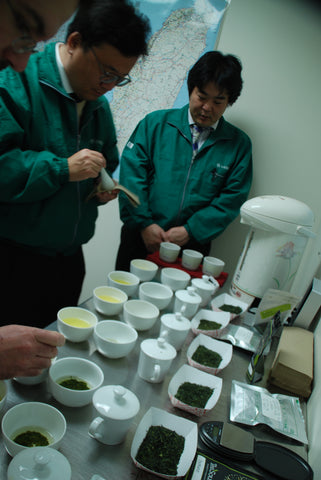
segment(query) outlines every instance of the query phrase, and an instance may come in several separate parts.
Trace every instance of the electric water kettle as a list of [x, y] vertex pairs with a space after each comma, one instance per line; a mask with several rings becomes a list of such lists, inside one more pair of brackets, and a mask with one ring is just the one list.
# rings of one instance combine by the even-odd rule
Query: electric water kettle
[[305, 204], [295, 199], [279, 195], [265, 195], [250, 199], [241, 206], [241, 223], [248, 224], [251, 228], [248, 234], [231, 283], [230, 293], [246, 303], [251, 304], [255, 298], [262, 298], [267, 289], [271, 288], [280, 290], [289, 291], [297, 273], [308, 238], [316, 236], [312, 229], [314, 221], [314, 215], [311, 209]]

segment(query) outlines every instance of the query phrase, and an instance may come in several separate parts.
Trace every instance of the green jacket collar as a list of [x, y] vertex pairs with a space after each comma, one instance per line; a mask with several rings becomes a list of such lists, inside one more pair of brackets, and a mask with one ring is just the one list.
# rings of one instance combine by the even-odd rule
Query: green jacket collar
[[[171, 114], [168, 123], [178, 129], [182, 135], [192, 143], [191, 131], [188, 119], [188, 112], [189, 104], [187, 104], [180, 109], [175, 109], [171, 110]], [[211, 132], [204, 144], [204, 146], [209, 146], [216, 142], [219, 139], [228, 139], [232, 138], [232, 127], [222, 116], [218, 124], [216, 129], [211, 131]]]

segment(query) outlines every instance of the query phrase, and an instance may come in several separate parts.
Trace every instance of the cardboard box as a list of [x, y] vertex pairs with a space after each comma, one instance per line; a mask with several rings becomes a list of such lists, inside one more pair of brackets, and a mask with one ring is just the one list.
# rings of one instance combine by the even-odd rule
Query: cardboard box
[[276, 355], [269, 374], [269, 379], [270, 383], [299, 396], [309, 397], [312, 391], [313, 369], [313, 333], [304, 329], [297, 327], [284, 327], [280, 339]]

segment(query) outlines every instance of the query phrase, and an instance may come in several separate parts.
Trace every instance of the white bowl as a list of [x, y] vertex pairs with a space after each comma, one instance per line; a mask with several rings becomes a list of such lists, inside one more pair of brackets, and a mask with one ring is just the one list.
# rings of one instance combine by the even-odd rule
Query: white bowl
[[[232, 357], [233, 349], [232, 345], [228, 343], [218, 340], [202, 334], [199, 334], [191, 343], [188, 348], [187, 352], [187, 356], [188, 362], [191, 366], [199, 369], [211, 374], [216, 375], [226, 367], [230, 362]], [[222, 358], [220, 364], [216, 367], [207, 366], [203, 364], [199, 363], [192, 359], [193, 355], [197, 349], [201, 345], [214, 352], [218, 353]]]
[[233, 296], [225, 293], [218, 296], [214, 298], [211, 302], [212, 309], [215, 311], [224, 311], [219, 308], [219, 307], [225, 304], [226, 305], [232, 305], [238, 307], [240, 307], [242, 311], [237, 314], [228, 312], [230, 313], [230, 318], [231, 320], [240, 315], [246, 312], [250, 305], [237, 299]]
[[7, 385], [6, 381], [2, 380], [0, 380], [0, 415], [3, 410], [4, 410], [6, 402], [7, 394]]
[[115, 320], [105, 320], [98, 322], [94, 330], [94, 341], [99, 352], [103, 355], [109, 358], [122, 358], [129, 354], [134, 348], [138, 335], [135, 329], [123, 322]]
[[127, 301], [124, 306], [124, 320], [136, 330], [141, 331], [147, 330], [153, 327], [158, 318], [159, 314], [159, 308], [152, 303], [144, 300], [133, 299]]
[[[230, 316], [229, 312], [217, 311], [213, 311], [205, 309], [200, 309], [193, 318], [191, 322], [191, 327], [194, 334], [197, 335], [201, 333], [209, 336], [215, 338], [219, 338], [224, 331], [225, 327], [229, 324], [230, 320]], [[220, 324], [220, 327], [216, 329], [200, 329], [199, 324], [202, 319]]]
[[153, 282], [143, 282], [139, 287], [139, 298], [154, 304], [159, 310], [166, 308], [169, 304], [173, 296], [172, 290], [167, 286], [159, 283]]
[[109, 286], [99, 286], [94, 289], [93, 294], [93, 299], [94, 305], [97, 311], [104, 315], [117, 315], [121, 313], [123, 308], [124, 303], [128, 300], [127, 294], [121, 289]]
[[[67, 340], [77, 343], [87, 340], [93, 332], [94, 327], [98, 321], [96, 315], [88, 310], [78, 307], [66, 307], [59, 310], [57, 316], [57, 327], [58, 331], [64, 335]], [[70, 324], [65, 322], [70, 322]]]
[[[150, 473], [168, 479], [174, 479], [178, 477], [183, 477], [187, 474], [196, 453], [198, 431], [196, 423], [163, 410], [153, 407], [151, 407], [145, 414], [137, 428], [131, 446], [131, 457], [134, 463], [137, 467]], [[184, 448], [178, 463], [176, 475], [167, 475], [149, 469], [137, 461], [136, 457], [140, 447], [148, 431], [151, 426], [162, 426], [177, 433], [177, 434], [185, 438]], [[158, 451], [155, 451], [155, 455], [157, 455]]]
[[[102, 384], [104, 380], [104, 374], [100, 367], [93, 362], [79, 357], [67, 357], [56, 360], [49, 369], [49, 387], [52, 394], [57, 401], [64, 405], [72, 407], [80, 407], [91, 403], [93, 394]], [[76, 390], [67, 388], [59, 384], [60, 381], [74, 376], [76, 379], [80, 379], [86, 382], [90, 388], [87, 390]]]
[[140, 280], [144, 282], [153, 280], [157, 273], [158, 269], [158, 265], [148, 260], [140, 259], [133, 259], [130, 263], [130, 272], [137, 276]]
[[138, 286], [140, 281], [138, 277], [132, 273], [126, 271], [122, 271], [113, 271], [108, 274], [107, 281], [108, 285], [119, 289], [125, 292], [128, 297], [134, 296], [137, 292]]
[[[172, 404], [176, 407], [198, 416], [201, 416], [205, 414], [215, 406], [220, 396], [223, 382], [221, 378], [215, 376], [199, 370], [188, 365], [184, 364], [180, 368], [174, 375], [170, 381], [168, 388], [168, 394]], [[175, 395], [176, 395], [180, 386], [186, 382], [211, 388], [213, 391], [204, 407], [192, 406], [177, 399]]]
[[45, 381], [48, 375], [49, 368], [45, 368], [40, 374], [36, 376], [22, 377], [14, 377], [14, 380], [21, 384], [26, 385], [36, 385], [41, 383]]
[[191, 280], [191, 276], [186, 272], [182, 270], [175, 268], [168, 267], [161, 270], [161, 283], [168, 286], [174, 291], [181, 289], [185, 289]]
[[4, 444], [9, 454], [13, 456], [23, 450], [30, 448], [16, 443], [13, 439], [19, 434], [29, 430], [38, 431], [46, 436], [49, 442], [50, 448], [59, 448], [61, 442], [66, 432], [66, 421], [63, 415], [59, 410], [48, 404], [37, 402], [27, 402], [16, 405], [7, 411], [2, 420], [2, 429]]

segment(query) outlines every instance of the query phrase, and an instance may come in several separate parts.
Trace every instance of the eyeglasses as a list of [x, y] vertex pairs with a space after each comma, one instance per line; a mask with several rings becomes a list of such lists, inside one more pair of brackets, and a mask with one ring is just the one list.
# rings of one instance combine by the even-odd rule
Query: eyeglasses
[[104, 83], [106, 84], [115, 83], [117, 87], [121, 87], [131, 82], [131, 76], [127, 75], [122, 76], [117, 74], [106, 71], [105, 71], [104, 67], [99, 60], [94, 50], [90, 47], [89, 49], [93, 54], [101, 71], [100, 83]]
[[33, 39], [27, 35], [22, 35], [24, 36], [19, 37], [12, 41], [12, 42], [11, 46], [13, 51], [18, 54], [33, 53], [37, 50], [36, 49], [37, 42]]

